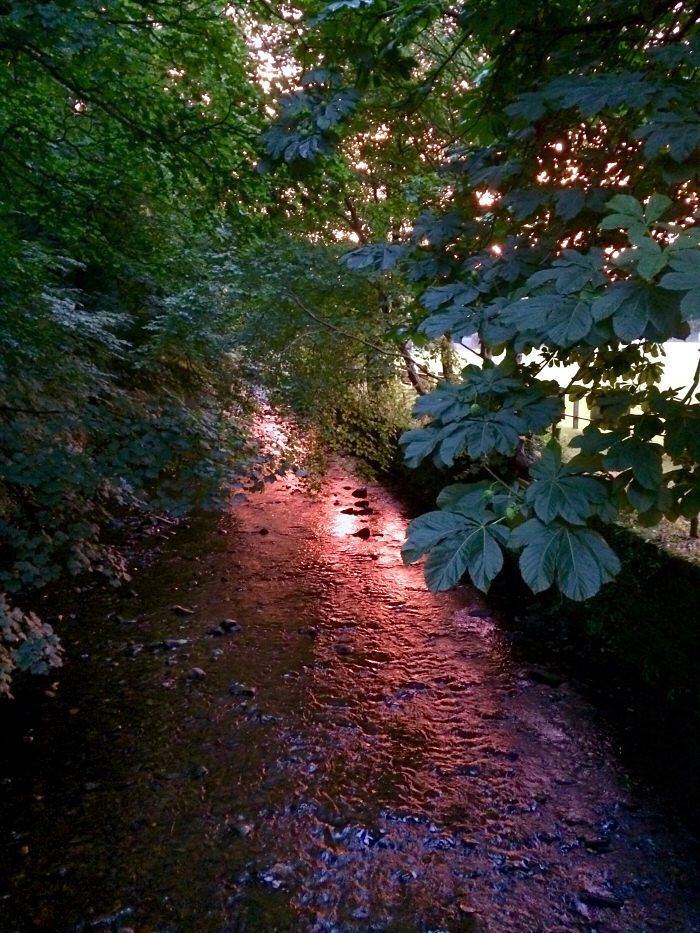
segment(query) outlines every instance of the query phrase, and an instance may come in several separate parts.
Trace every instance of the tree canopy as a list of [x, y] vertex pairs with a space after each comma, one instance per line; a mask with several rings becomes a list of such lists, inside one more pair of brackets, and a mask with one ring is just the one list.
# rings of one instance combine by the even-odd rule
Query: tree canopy
[[[478, 464], [479, 482], [447, 486], [438, 501], [440, 509], [413, 521], [403, 553], [408, 562], [427, 552], [426, 579], [434, 589], [448, 588], [466, 572], [485, 590], [503, 566], [503, 550], [518, 553], [521, 573], [534, 593], [555, 585], [571, 599], [587, 599], [614, 577], [620, 565], [599, 530], [625, 509], [634, 509], [646, 523], [696, 513], [700, 504], [698, 378], [687, 391], [659, 390], [661, 343], [686, 336], [700, 313], [698, 233], [697, 9], [690, 4], [577, 2], [511, 4], [341, 0], [313, 9], [302, 41], [306, 78], [280, 101], [278, 121], [265, 137], [271, 160], [284, 161], [298, 174], [321, 173], [340, 156], [351, 166], [362, 151], [368, 175], [385, 170], [407, 195], [412, 177], [421, 181], [423, 210], [408, 211], [409, 197], [396, 207], [389, 234], [350, 253], [347, 265], [393, 276], [415, 300], [404, 324], [413, 338], [479, 338], [483, 360], [418, 400], [414, 411], [423, 423], [401, 437], [407, 460], [413, 466], [430, 457], [440, 468]], [[516, 466], [522, 438], [555, 429], [563, 416], [563, 394], [585, 399], [598, 417], [571, 443], [578, 454], [566, 463], [556, 436], [525, 473]], [[576, 373], [564, 390], [541, 375], [547, 363], [573, 365]], [[411, 161], [432, 169], [401, 177]], [[375, 141], [365, 158], [366, 139]]]

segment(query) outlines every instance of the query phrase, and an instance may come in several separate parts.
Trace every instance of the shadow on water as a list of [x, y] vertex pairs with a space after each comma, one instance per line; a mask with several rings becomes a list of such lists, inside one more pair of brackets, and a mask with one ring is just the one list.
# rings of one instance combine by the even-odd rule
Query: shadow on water
[[424, 591], [420, 569], [401, 567], [398, 550], [406, 528], [400, 505], [386, 489], [370, 483], [364, 496], [351, 475], [335, 463], [320, 491], [310, 493], [299, 479], [283, 479], [215, 526], [203, 522], [164, 543], [161, 558], [138, 576], [134, 598], [105, 594], [86, 596], [64, 634], [70, 657], [52, 697], [28, 685], [27, 695], [3, 707], [3, 750], [0, 768], [0, 932], [83, 931], [234, 933], [365, 933], [369, 931], [529, 933], [689, 933], [700, 930], [696, 850], [691, 840], [625, 772], [590, 707], [570, 685], [537, 682], [514, 659], [501, 629], [469, 588], [435, 596]]

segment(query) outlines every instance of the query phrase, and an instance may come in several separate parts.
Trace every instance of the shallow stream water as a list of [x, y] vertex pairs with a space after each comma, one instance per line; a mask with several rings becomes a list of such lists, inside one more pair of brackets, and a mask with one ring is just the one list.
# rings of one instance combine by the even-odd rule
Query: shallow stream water
[[137, 577], [132, 596], [88, 594], [76, 608], [76, 620], [61, 627], [70, 655], [56, 687], [24, 703], [3, 704], [0, 767], [0, 933], [108, 930], [136, 933], [381, 933], [699, 933], [698, 849], [672, 817], [625, 771], [594, 711], [568, 683], [550, 685], [514, 660], [507, 640], [478, 596], [466, 586], [437, 596], [426, 593], [420, 568], [403, 568], [398, 554], [406, 523], [400, 502], [378, 484], [363, 484], [335, 463], [319, 490], [310, 490], [303, 479], [285, 477], [223, 519], [164, 540], [160, 557]]

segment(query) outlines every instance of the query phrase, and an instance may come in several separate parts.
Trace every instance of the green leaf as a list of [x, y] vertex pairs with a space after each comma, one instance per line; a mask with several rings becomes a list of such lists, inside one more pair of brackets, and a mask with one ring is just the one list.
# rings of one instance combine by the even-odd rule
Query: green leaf
[[606, 498], [605, 489], [599, 481], [589, 476], [583, 476], [575, 469], [561, 463], [561, 450], [559, 445], [550, 443], [543, 453], [541, 459], [530, 468], [530, 474], [533, 480], [526, 493], [526, 502], [532, 506], [538, 518], [546, 524], [559, 517], [574, 525], [582, 524], [600, 509]]
[[419, 466], [420, 462], [432, 453], [438, 441], [438, 431], [433, 428], [426, 428], [424, 429], [416, 429], [405, 432], [399, 437], [399, 444], [404, 448], [403, 455], [408, 466], [413, 467]]
[[601, 285], [606, 280], [602, 272], [602, 252], [597, 249], [591, 249], [586, 255], [573, 249], [566, 249], [552, 264], [550, 268], [537, 272], [528, 279], [528, 285], [536, 287], [548, 281], [554, 282], [556, 292], [560, 295], [569, 295], [578, 293], [587, 285], [594, 287]]
[[433, 311], [442, 306], [448, 304], [450, 310], [462, 309], [475, 300], [479, 295], [479, 290], [474, 286], [468, 283], [456, 282], [447, 285], [432, 287], [425, 290], [421, 297], [421, 302], [427, 310]]
[[417, 417], [430, 416], [443, 422], [447, 423], [457, 420], [465, 414], [466, 408], [463, 397], [462, 386], [454, 384], [446, 384], [425, 395], [418, 398], [414, 404], [413, 412]]
[[681, 309], [686, 320], [700, 316], [700, 251], [693, 249], [681, 249], [676, 251], [669, 250], [669, 265], [673, 271], [667, 273], [661, 278], [659, 285], [665, 289], [675, 291], [683, 291], [687, 293], [681, 301]]
[[567, 347], [581, 341], [589, 334], [594, 322], [590, 302], [572, 297], [564, 297], [555, 292], [520, 299], [506, 306], [501, 315], [502, 323], [513, 326], [525, 335], [533, 334], [533, 342], [551, 343], [557, 346]]
[[561, 417], [564, 409], [564, 401], [558, 394], [544, 395], [545, 383], [541, 391], [539, 388], [533, 388], [522, 393], [515, 393], [508, 401], [509, 406], [513, 409], [522, 422], [521, 432], [541, 433]]
[[494, 453], [500, 453], [507, 456], [514, 453], [518, 444], [523, 421], [512, 411], [502, 410], [475, 416], [457, 425], [451, 426], [449, 434], [438, 444], [436, 453], [439, 458], [439, 465], [451, 466], [458, 455], [466, 450], [470, 459], [476, 460]]
[[695, 112], [687, 112], [679, 113], [668, 111], [657, 111], [652, 117], [649, 122], [640, 127], [633, 133], [633, 137], [639, 139], [645, 139], [644, 152], [647, 157], [652, 158], [658, 155], [661, 150], [668, 149], [673, 159], [677, 162], [683, 162], [689, 159], [700, 145], [700, 120]]
[[556, 193], [555, 200], [557, 212], [563, 220], [568, 221], [579, 215], [584, 208], [586, 200], [584, 189], [577, 185], [568, 185]]
[[455, 342], [465, 336], [469, 336], [477, 332], [479, 320], [478, 314], [467, 314], [463, 311], [455, 310], [431, 315], [418, 326], [418, 331], [431, 339], [436, 339], [445, 334], [451, 334]]
[[473, 584], [482, 591], [487, 592], [491, 582], [500, 571], [503, 565], [503, 554], [500, 543], [506, 543], [509, 532], [503, 526], [485, 522], [471, 521], [464, 532], [445, 539], [430, 552], [425, 567], [425, 579], [430, 590], [434, 592], [449, 589], [457, 583], [467, 571]]
[[607, 469], [623, 471], [631, 468], [637, 481], [646, 489], [657, 490], [662, 482], [662, 450], [658, 444], [653, 444], [632, 436], [616, 443], [611, 446], [603, 461], [604, 465]]
[[530, 519], [513, 531], [509, 545], [515, 549], [523, 548], [519, 561], [521, 572], [526, 583], [534, 593], [542, 592], [556, 582], [562, 593], [572, 600], [580, 601], [590, 598], [596, 594], [604, 583], [611, 581], [621, 568], [617, 557], [600, 535], [590, 529], [569, 525], [559, 520], [546, 524], [538, 519]]
[[673, 203], [672, 199], [665, 195], [659, 194], [654, 194], [645, 208], [644, 212], [647, 223], [652, 223], [659, 219], [668, 209]]
[[407, 539], [401, 549], [403, 562], [407, 565], [416, 561], [425, 553], [433, 548], [445, 538], [466, 527], [465, 517], [446, 511], [431, 511], [420, 516], [410, 522], [407, 529]]
[[443, 509], [469, 515], [476, 510], [482, 511], [486, 503], [485, 493], [492, 487], [491, 483], [484, 481], [479, 483], [467, 484], [460, 483], [448, 485], [441, 490], [436, 500], [439, 507]]

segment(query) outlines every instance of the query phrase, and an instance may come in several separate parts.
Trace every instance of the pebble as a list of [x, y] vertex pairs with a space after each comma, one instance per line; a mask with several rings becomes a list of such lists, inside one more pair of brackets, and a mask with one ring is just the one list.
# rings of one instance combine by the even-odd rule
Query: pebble
[[299, 630], [300, 634], [306, 635], [312, 638], [318, 637], [319, 631], [317, 627], [313, 626], [309, 626], [305, 627], [301, 627]]
[[624, 906], [624, 900], [607, 891], [589, 886], [581, 890], [579, 895], [581, 900], [586, 904], [593, 906], [619, 909]]
[[339, 656], [348, 656], [354, 653], [354, 648], [352, 645], [345, 643], [338, 643], [334, 645], [334, 649]]
[[191, 772], [192, 777], [196, 778], [200, 778], [205, 777], [209, 774], [209, 770], [206, 766], [202, 765], [198, 765], [193, 768]]
[[363, 488], [358, 488], [351, 492], [352, 497], [360, 499], [365, 499], [367, 496], [367, 487], [361, 487]]
[[248, 686], [238, 682], [234, 682], [229, 686], [228, 691], [231, 696], [243, 696], [252, 697], [256, 695], [256, 690], [254, 687]]
[[201, 680], [206, 677], [206, 673], [202, 668], [198, 667], [194, 667], [189, 671], [187, 675], [187, 679], [192, 680]]
[[162, 645], [168, 650], [174, 650], [178, 648], [183, 647], [189, 644], [189, 639], [165, 639]]
[[124, 920], [133, 915], [134, 911], [133, 907], [125, 907], [117, 910], [113, 913], [99, 917], [88, 924], [87, 929], [92, 930], [108, 930], [114, 928], [120, 921]]
[[350, 535], [366, 540], [370, 537], [370, 530], [368, 527], [364, 527]]
[[194, 614], [195, 610], [178, 604], [171, 606], [171, 611], [177, 615], [182, 617], [189, 616]]
[[224, 632], [230, 634], [237, 633], [241, 631], [241, 626], [235, 619], [226, 618], [219, 624], [219, 628]]

